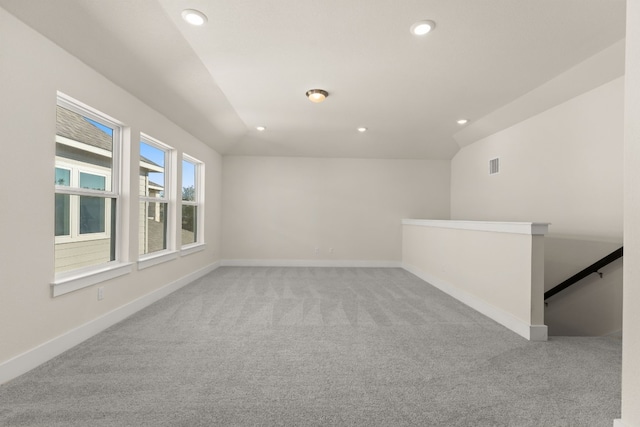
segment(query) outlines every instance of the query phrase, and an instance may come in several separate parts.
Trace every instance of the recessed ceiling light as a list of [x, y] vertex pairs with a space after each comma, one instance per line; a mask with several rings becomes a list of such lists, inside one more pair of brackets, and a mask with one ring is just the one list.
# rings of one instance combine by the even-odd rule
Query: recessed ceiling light
[[367, 131], [369, 129], [365, 127], [360, 127], [356, 129], [359, 130], [357, 131], [362, 133]]
[[257, 126], [256, 128], [257, 130], [262, 132], [262, 131], [266, 130], [266, 127], [262, 126]]
[[432, 31], [435, 27], [435, 22], [430, 20], [422, 20], [424, 21], [419, 21], [413, 24], [410, 28], [411, 33], [415, 35], [421, 36], [426, 34]]
[[460, 125], [463, 125], [468, 123], [468, 119], [460, 119], [458, 121], [457, 119], [457, 123]]
[[182, 18], [188, 23], [195, 26], [201, 26], [207, 22], [207, 17], [201, 12], [197, 10], [191, 9], [186, 9], [182, 11]]
[[318, 103], [323, 102], [329, 95], [330, 94], [326, 91], [321, 89], [311, 89], [306, 92], [306, 95], [311, 102]]

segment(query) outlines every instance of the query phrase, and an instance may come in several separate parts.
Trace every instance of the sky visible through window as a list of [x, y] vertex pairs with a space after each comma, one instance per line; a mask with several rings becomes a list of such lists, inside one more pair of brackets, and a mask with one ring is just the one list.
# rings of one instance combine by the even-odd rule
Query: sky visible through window
[[183, 160], [182, 183], [182, 188], [186, 188], [194, 186], [195, 180], [195, 164]]
[[140, 156], [145, 158], [160, 166], [164, 167], [164, 158], [165, 152], [142, 142], [140, 145]]
[[113, 129], [101, 124], [86, 117], [83, 117], [84, 119], [102, 131], [108, 135], [112, 138], [113, 136]]
[[[164, 153], [160, 150], [153, 148], [146, 144], [140, 144], [140, 156], [144, 157], [159, 165], [164, 166]], [[183, 168], [186, 167], [191, 170], [185, 171], [183, 169], [183, 180], [182, 184], [183, 188], [194, 186], [195, 173], [194, 166], [188, 162], [183, 162]], [[113, 129], [99, 123], [88, 118], [84, 117], [87, 121], [111, 137], [113, 137]]]
[[[166, 184], [164, 171], [165, 165], [165, 160], [166, 152], [156, 147], [141, 141], [139, 145], [140, 147], [140, 153], [141, 161], [149, 161], [161, 167], [163, 172], [151, 171], [148, 172], [149, 182], [164, 188]], [[164, 191], [160, 193], [164, 196]]]

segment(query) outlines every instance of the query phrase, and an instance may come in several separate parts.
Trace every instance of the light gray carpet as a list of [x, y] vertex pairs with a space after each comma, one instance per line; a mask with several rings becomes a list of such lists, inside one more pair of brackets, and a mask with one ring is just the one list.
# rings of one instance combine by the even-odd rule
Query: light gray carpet
[[614, 418], [619, 418], [621, 343], [617, 338], [553, 338], [547, 343], [530, 343], [401, 269], [315, 268], [226, 268], [221, 268], [27, 374], [0, 387], [0, 425], [7, 426], [343, 426], [611, 426]]

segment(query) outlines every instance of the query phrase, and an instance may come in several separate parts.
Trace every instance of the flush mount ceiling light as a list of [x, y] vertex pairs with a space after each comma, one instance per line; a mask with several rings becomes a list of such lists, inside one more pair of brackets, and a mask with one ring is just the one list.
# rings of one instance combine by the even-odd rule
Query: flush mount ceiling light
[[265, 128], [267, 127], [262, 126], [257, 126], [256, 129], [261, 132], [267, 129]]
[[182, 11], [182, 18], [188, 23], [195, 26], [200, 26], [204, 25], [207, 21], [207, 17], [201, 12], [197, 10], [191, 9], [186, 9]]
[[362, 133], [367, 131], [369, 129], [365, 127], [359, 127], [358, 129], [357, 127], [358, 132]]
[[435, 22], [430, 20], [422, 20], [424, 21], [419, 21], [413, 24], [410, 28], [411, 33], [415, 35], [420, 36], [424, 35], [432, 31], [435, 27]]
[[460, 125], [463, 125], [468, 123], [468, 119], [460, 119], [458, 121], [457, 119], [457, 123]]
[[330, 94], [326, 91], [321, 89], [311, 89], [306, 92], [306, 95], [308, 99], [312, 102], [316, 103], [320, 103], [324, 101], [329, 95]]

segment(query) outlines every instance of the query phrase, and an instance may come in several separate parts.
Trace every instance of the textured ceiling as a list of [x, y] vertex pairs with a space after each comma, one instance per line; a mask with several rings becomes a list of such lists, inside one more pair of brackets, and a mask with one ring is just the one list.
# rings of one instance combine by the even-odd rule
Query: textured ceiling
[[[471, 120], [469, 126], [624, 38], [625, 0], [173, 0], [0, 0], [0, 5], [224, 154], [383, 158], [419, 158], [450, 159], [460, 147], [453, 136], [463, 130], [455, 121], [462, 116]], [[208, 25], [193, 28], [181, 20], [180, 13], [185, 8], [199, 9], [208, 16]], [[422, 39], [409, 34], [410, 24], [423, 18], [436, 21], [436, 30]], [[312, 104], [303, 97], [306, 89], [323, 88], [331, 94], [323, 104]], [[370, 128], [363, 135], [355, 130], [361, 125]], [[254, 129], [259, 124], [268, 128], [262, 133]]]

